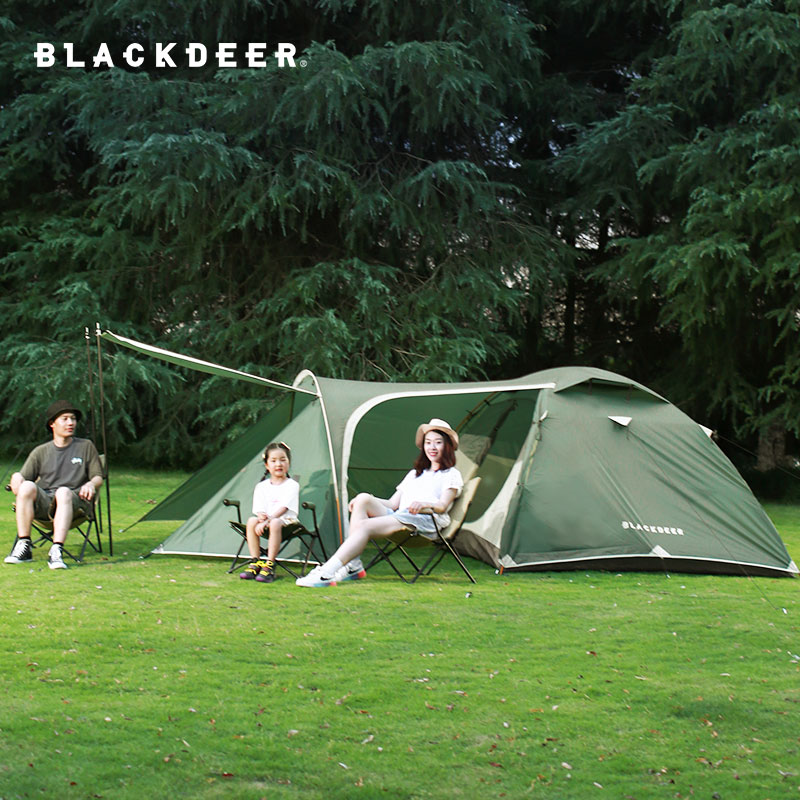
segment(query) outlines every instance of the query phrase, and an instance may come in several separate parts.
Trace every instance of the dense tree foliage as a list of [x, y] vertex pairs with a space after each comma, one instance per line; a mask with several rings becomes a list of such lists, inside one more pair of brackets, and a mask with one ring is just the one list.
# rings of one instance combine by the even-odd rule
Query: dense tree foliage
[[661, 383], [702, 417], [716, 411], [740, 435], [758, 429], [763, 437], [781, 437], [788, 426], [797, 432], [798, 314], [800, 310], [800, 256], [798, 252], [798, 183], [800, 151], [800, 87], [796, 65], [800, 44], [797, 3], [748, 2], [724, 3], [687, 3], [669, 27], [669, 50], [653, 59], [648, 69], [629, 84], [626, 104], [608, 119], [593, 121], [560, 161], [560, 167], [589, 193], [582, 207], [602, 226], [606, 252], [591, 274], [603, 282], [611, 304], [623, 304], [628, 321], [649, 316], [651, 331], [661, 330], [671, 346], [666, 350], [648, 348], [646, 356], [664, 374]]
[[[528, 2], [529, 14], [543, 23], [536, 40], [544, 54], [539, 105], [522, 110], [521, 136], [513, 153], [523, 167], [517, 181], [530, 201], [538, 222], [561, 243], [557, 266], [545, 291], [530, 294], [518, 359], [526, 370], [538, 369], [543, 364], [590, 363], [633, 375], [647, 383], [657, 382], [661, 373], [652, 356], [654, 349], [673, 347], [667, 332], [651, 323], [655, 313], [646, 302], [632, 309], [628, 295], [611, 295], [604, 269], [614, 235], [631, 229], [619, 215], [620, 194], [635, 183], [635, 171], [625, 159], [629, 144], [624, 140], [604, 142], [604, 148], [617, 148], [614, 166], [599, 177], [598, 158], [610, 159], [595, 142], [598, 152], [577, 148], [595, 126], [622, 115], [630, 102], [630, 84], [637, 75], [647, 73], [654, 61], [669, 48], [668, 33], [675, 13], [670, 4], [611, 0], [599, 4], [581, 0], [563, 3]], [[637, 195], [631, 187], [625, 200]]]
[[[508, 160], [507, 109], [529, 103], [539, 56], [530, 37], [532, 24], [512, 5], [492, 0], [470, 3], [356, 3], [331, 1], [318, 3], [312, 20], [307, 3], [190, 3], [162, 7], [149, 2], [118, 2], [101, 13], [95, 3], [14, 3], [4, 25], [2, 221], [3, 331], [7, 356], [2, 398], [13, 417], [26, 407], [33, 364], [54, 384], [74, 391], [75, 344], [83, 325], [98, 320], [104, 327], [286, 381], [304, 366], [331, 376], [378, 379], [454, 379], [478, 375], [514, 351], [512, 332], [526, 286], [519, 281], [520, 264], [530, 282], [546, 262], [547, 238], [520, 208], [520, 192], [501, 175]], [[202, 440], [203, 426], [175, 423], [215, 414], [214, 436], [227, 421], [248, 419], [230, 386], [197, 381], [117, 353], [108, 367], [116, 431], [144, 435], [142, 453], [174, 462]], [[57, 65], [38, 69], [31, 56], [37, 42], [78, 42], [87, 64], [103, 42], [118, 59], [129, 42], [141, 42], [149, 55], [159, 42], [238, 43], [240, 58], [249, 40], [296, 42], [303, 52], [297, 67], [192, 69], [179, 61], [174, 69], [141, 68], [68, 68], [57, 44]], [[250, 417], [262, 406], [262, 399], [250, 403]]]
[[[620, 371], [655, 387], [704, 420], [735, 432], [797, 430], [798, 408], [798, 89], [795, 66], [800, 37], [798, 3], [620, 0], [409, 2], [189, 0], [185, 3], [6, 0], [0, 21], [0, 329], [3, 340], [0, 435], [16, 442], [28, 436], [18, 423], [55, 393], [87, 398], [83, 327], [94, 325], [287, 382], [303, 366], [332, 377], [443, 380], [513, 375], [558, 364], [587, 363]], [[147, 463], [190, 465], [219, 446], [220, 431], [242, 429], [271, 401], [260, 392], [107, 349], [104, 364], [113, 447]], [[297, 45], [296, 66], [280, 68], [272, 55], [279, 41]], [[237, 68], [219, 67], [214, 52], [220, 42], [236, 43]], [[55, 42], [55, 65], [38, 68], [33, 57], [37, 42]], [[266, 40], [265, 68], [245, 65], [247, 44]], [[184, 48], [194, 41], [208, 47], [207, 65], [190, 68]], [[171, 43], [175, 68], [155, 64], [156, 43]], [[142, 44], [144, 63], [135, 69], [121, 59], [129, 44]], [[84, 68], [67, 68], [63, 42], [72, 42]], [[103, 42], [116, 66], [91, 64]]]

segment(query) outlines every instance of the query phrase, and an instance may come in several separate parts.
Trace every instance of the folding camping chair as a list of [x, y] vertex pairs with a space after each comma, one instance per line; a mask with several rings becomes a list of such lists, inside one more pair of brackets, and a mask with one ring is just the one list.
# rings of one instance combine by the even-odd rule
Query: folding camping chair
[[[380, 540], [372, 539], [373, 543], [379, 551], [366, 567], [367, 570], [385, 560], [403, 582], [414, 583], [421, 575], [429, 575], [447, 554], [451, 555], [472, 583], [476, 581], [454, 548], [453, 544], [460, 530], [470, 504], [481, 481], [480, 476], [469, 479], [450, 510], [450, 523], [445, 529], [440, 529], [432, 512], [420, 512], [429, 514], [434, 522], [435, 534], [425, 534], [413, 529], [405, 530]], [[408, 550], [426, 548], [433, 550], [421, 567], [412, 557]], [[397, 553], [401, 554], [413, 571], [410, 578], [405, 575], [392, 559]]]
[[[99, 490], [95, 494], [87, 512], [80, 510], [74, 515], [69, 530], [76, 530], [82, 538], [80, 550], [77, 556], [63, 545], [62, 552], [77, 563], [81, 563], [88, 545], [97, 553], [102, 553], [102, 545], [101, 540], [102, 524], [101, 496]], [[53, 544], [53, 523], [52, 519], [43, 520], [34, 518], [32, 522], [32, 530], [31, 545], [36, 547], [46, 543]], [[106, 477], [106, 461], [105, 456], [101, 454], [100, 458], [104, 481]], [[5, 490], [11, 492], [11, 486], [6, 484]], [[12, 510], [16, 511], [16, 504], [12, 504]], [[33, 538], [34, 531], [39, 538]]]
[[[281, 546], [276, 559], [276, 563], [292, 576], [298, 578], [304, 575], [310, 561], [317, 563], [324, 563], [328, 557], [318, 529], [315, 504], [308, 502], [301, 502], [301, 508], [311, 511], [313, 522], [313, 531], [298, 522], [283, 526]], [[227, 573], [235, 572], [240, 558], [244, 564], [250, 557], [242, 558], [241, 554], [246, 544], [246, 524], [242, 522], [240, 501], [226, 498], [221, 501], [226, 506], [232, 506], [236, 508], [237, 520], [229, 520], [230, 527], [242, 537], [242, 541]], [[301, 572], [297, 573], [281, 560], [281, 555], [289, 543], [296, 539], [300, 541], [305, 552]], [[260, 541], [260, 554], [265, 557], [267, 553], [266, 547]], [[321, 560], [314, 549], [317, 544], [322, 555]]]

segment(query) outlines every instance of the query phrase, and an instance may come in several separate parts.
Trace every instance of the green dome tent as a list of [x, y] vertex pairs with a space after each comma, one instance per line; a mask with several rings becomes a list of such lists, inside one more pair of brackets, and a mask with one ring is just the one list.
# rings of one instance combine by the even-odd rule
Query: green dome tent
[[242, 541], [229, 529], [230, 510], [222, 505], [222, 498], [238, 499], [247, 512], [254, 484], [263, 474], [262, 450], [268, 440], [283, 439], [293, 448], [292, 472], [301, 484], [301, 499], [316, 504], [321, 534], [330, 553], [346, 534], [348, 500], [361, 490], [388, 497], [415, 459], [414, 435], [417, 425], [434, 417], [445, 419], [458, 430], [461, 440], [458, 465], [462, 472], [483, 478], [456, 544], [459, 550], [504, 570], [583, 568], [640, 569], [782, 575], [799, 573], [772, 523], [740, 475], [703, 428], [662, 397], [634, 381], [604, 370], [584, 367], [554, 368], [513, 380], [454, 384], [375, 383], [320, 378], [305, 370], [289, 386], [138, 343], [106, 332], [103, 338], [165, 360], [218, 375], [261, 383], [287, 392], [281, 401], [248, 431], [142, 519], [186, 521], [152, 552], [233, 556]]

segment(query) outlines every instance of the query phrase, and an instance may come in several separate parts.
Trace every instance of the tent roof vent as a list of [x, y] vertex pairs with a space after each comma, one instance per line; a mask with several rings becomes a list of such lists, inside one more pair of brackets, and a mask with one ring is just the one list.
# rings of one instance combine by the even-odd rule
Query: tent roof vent
[[631, 417], [623, 416], [615, 416], [609, 415], [608, 418], [613, 422], [623, 427], [627, 427], [633, 419]]

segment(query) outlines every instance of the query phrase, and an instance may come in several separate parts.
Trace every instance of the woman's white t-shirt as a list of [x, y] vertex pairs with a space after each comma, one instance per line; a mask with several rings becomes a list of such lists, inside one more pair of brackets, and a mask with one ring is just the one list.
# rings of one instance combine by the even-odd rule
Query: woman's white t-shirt
[[299, 484], [291, 478], [287, 478], [279, 484], [273, 484], [269, 477], [256, 484], [253, 494], [252, 514], [256, 516], [261, 512], [272, 518], [280, 508], [284, 507], [288, 510], [281, 516], [285, 521], [296, 520], [298, 516], [299, 500]]
[[[439, 501], [445, 491], [449, 489], [456, 489], [456, 497], [461, 493], [463, 486], [463, 478], [457, 468], [453, 467], [447, 469], [434, 471], [425, 470], [418, 477], [412, 468], [396, 488], [400, 495], [398, 512], [405, 512], [412, 502], [432, 503]], [[437, 524], [443, 528], [450, 524], [450, 517], [446, 512], [435, 514]]]

